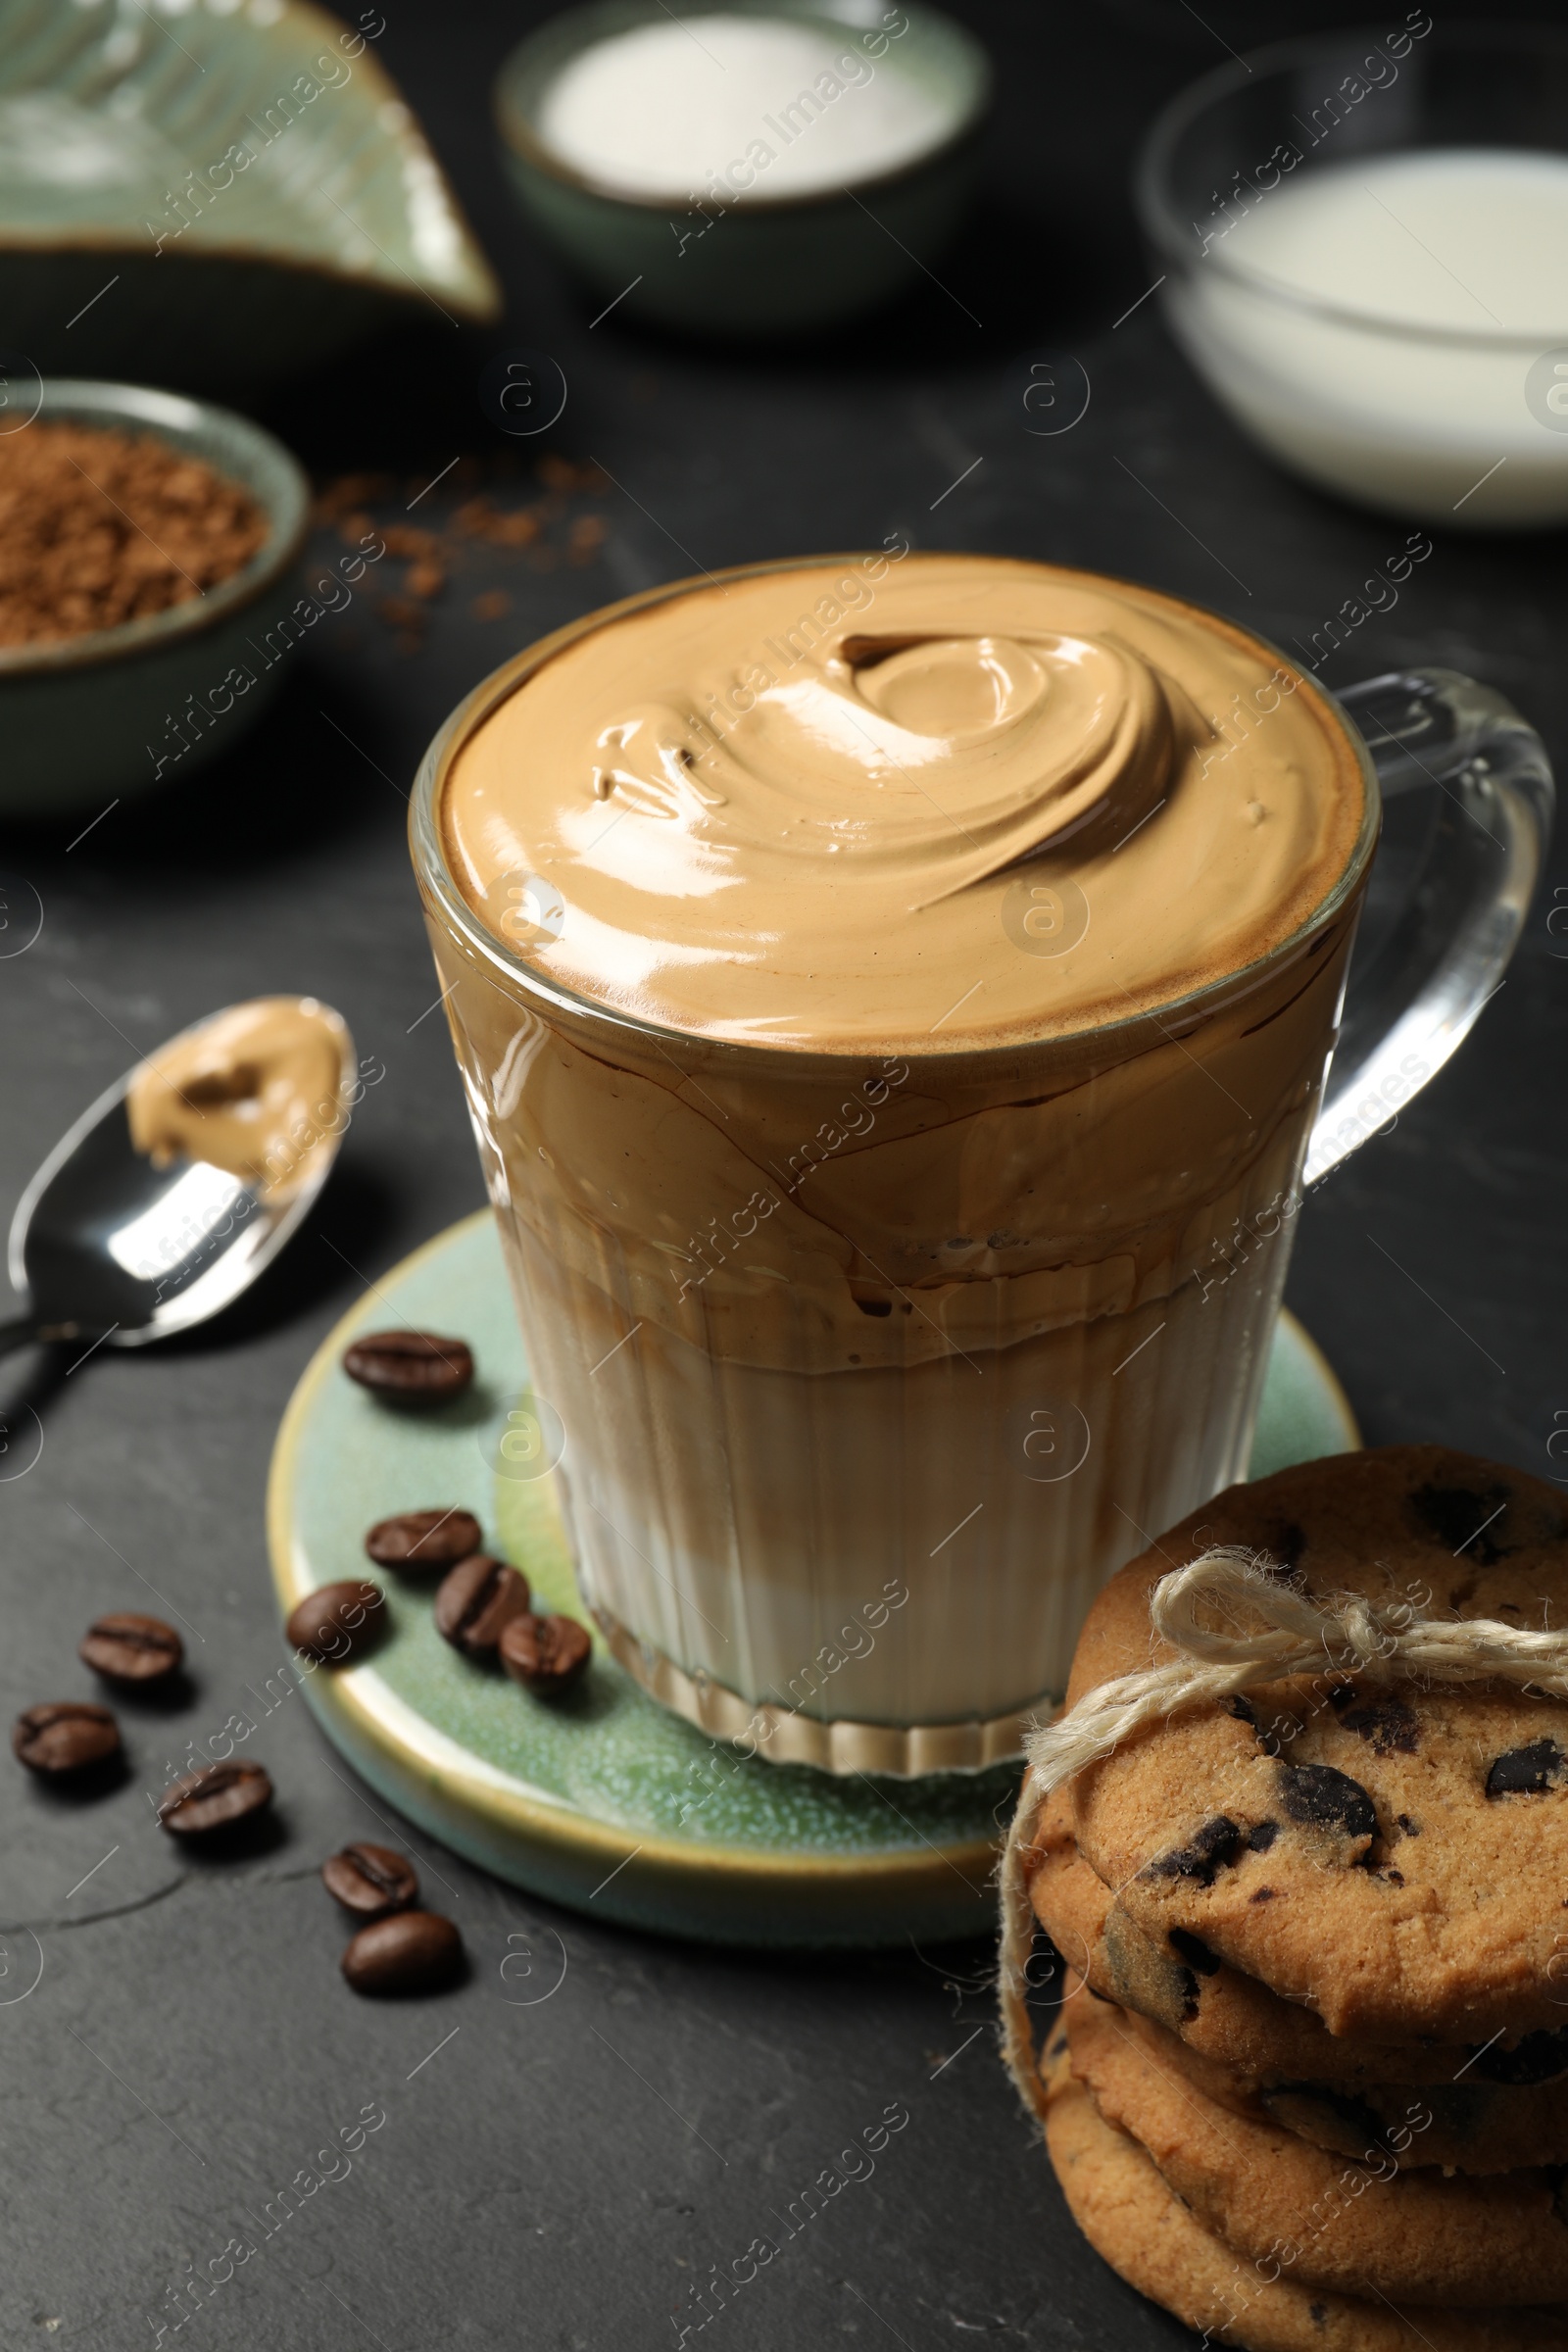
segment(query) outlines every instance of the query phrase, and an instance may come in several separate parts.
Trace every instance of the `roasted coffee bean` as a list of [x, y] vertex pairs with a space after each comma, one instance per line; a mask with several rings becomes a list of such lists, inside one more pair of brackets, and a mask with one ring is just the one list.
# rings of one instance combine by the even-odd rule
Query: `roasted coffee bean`
[[1568, 1755], [1548, 1737], [1498, 1756], [1491, 1766], [1486, 1785], [1486, 1794], [1492, 1798], [1521, 1793], [1542, 1793], [1562, 1784], [1568, 1777]]
[[577, 1684], [589, 1662], [592, 1646], [589, 1633], [579, 1622], [567, 1616], [524, 1614], [512, 1619], [503, 1629], [498, 1645], [501, 1662], [508, 1674], [540, 1696], [550, 1696], [564, 1692]]
[[449, 1572], [436, 1592], [434, 1607], [435, 1624], [444, 1638], [472, 1658], [493, 1655], [504, 1627], [529, 1610], [528, 1581], [514, 1568], [482, 1552], [461, 1562]]
[[160, 1826], [175, 1837], [199, 1838], [232, 1829], [268, 1807], [274, 1791], [268, 1772], [255, 1762], [225, 1761], [202, 1767], [171, 1785], [157, 1807]]
[[88, 1701], [42, 1702], [27, 1709], [17, 1719], [13, 1732], [13, 1751], [30, 1769], [45, 1775], [69, 1775], [101, 1765], [121, 1750], [121, 1737], [116, 1719], [107, 1708]]
[[345, 1352], [342, 1366], [350, 1377], [378, 1395], [406, 1401], [440, 1403], [465, 1393], [472, 1382], [474, 1365], [470, 1349], [462, 1341], [415, 1331], [389, 1331], [368, 1335], [352, 1344]]
[[293, 1647], [318, 1661], [342, 1664], [369, 1647], [385, 1630], [384, 1595], [379, 1588], [370, 1582], [347, 1581], [324, 1585], [302, 1599], [290, 1614], [284, 1632]]
[[1377, 1828], [1375, 1809], [1367, 1791], [1354, 1779], [1330, 1765], [1279, 1766], [1279, 1785], [1284, 1807], [1293, 1820], [1304, 1825], [1341, 1831], [1351, 1839], [1374, 1838]]
[[479, 1523], [470, 1512], [458, 1508], [405, 1512], [381, 1521], [370, 1529], [366, 1539], [366, 1552], [377, 1565], [413, 1569], [447, 1568], [478, 1552], [483, 1540]]
[[450, 1919], [427, 1912], [404, 1909], [362, 1929], [344, 1951], [341, 1970], [352, 1988], [365, 1994], [397, 1995], [436, 1990], [453, 1982], [461, 1973], [464, 1955], [460, 1935]]
[[107, 1680], [131, 1686], [161, 1681], [176, 1673], [184, 1659], [180, 1635], [160, 1619], [135, 1613], [119, 1612], [100, 1617], [91, 1625], [77, 1648], [81, 1661]]
[[327, 1858], [320, 1875], [329, 1892], [347, 1909], [366, 1918], [379, 1918], [411, 1906], [417, 1900], [418, 1886], [416, 1873], [401, 1852], [376, 1844], [356, 1842]]

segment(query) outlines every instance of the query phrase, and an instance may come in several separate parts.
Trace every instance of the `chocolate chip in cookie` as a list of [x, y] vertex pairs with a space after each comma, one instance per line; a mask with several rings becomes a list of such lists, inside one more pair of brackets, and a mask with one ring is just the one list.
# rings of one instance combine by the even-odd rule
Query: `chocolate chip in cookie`
[[1169, 1942], [1188, 1966], [1201, 1976], [1211, 1976], [1217, 1973], [1221, 1965], [1219, 1957], [1195, 1935], [1178, 1928], [1170, 1932]]
[[1231, 1818], [1221, 1815], [1204, 1822], [1188, 1843], [1154, 1858], [1141, 1875], [1151, 1879], [1187, 1879], [1203, 1886], [1211, 1886], [1220, 1868], [1235, 1861], [1242, 1844], [1243, 1832]]
[[1518, 1547], [1507, 1539], [1508, 1506], [1513, 1498], [1510, 1488], [1498, 1481], [1482, 1488], [1429, 1484], [1418, 1488], [1409, 1496], [1410, 1511], [1426, 1533], [1456, 1557], [1461, 1554], [1484, 1566], [1494, 1565]]
[[1486, 1793], [1490, 1799], [1525, 1793], [1542, 1793], [1562, 1784], [1568, 1776], [1568, 1757], [1551, 1738], [1544, 1738], [1527, 1745], [1499, 1755], [1491, 1766], [1486, 1783]]
[[1106, 1979], [1120, 2000], [1177, 2031], [1192, 2024], [1199, 2015], [1200, 1993], [1199, 1978], [1191, 1968], [1171, 1960], [1160, 1946], [1143, 1934], [1113, 1900], [1105, 1913], [1102, 1934]]
[[1342, 1725], [1368, 1741], [1378, 1755], [1416, 1754], [1419, 1748], [1419, 1722], [1412, 1708], [1394, 1698], [1384, 1697], [1348, 1709], [1340, 1715]]
[[1296, 1586], [1299, 1584], [1299, 1564], [1307, 1543], [1305, 1531], [1297, 1521], [1290, 1519], [1272, 1519], [1259, 1528], [1253, 1540], [1252, 1560], [1260, 1572], [1285, 1585]]
[[1477, 2073], [1493, 2082], [1518, 2086], [1553, 2082], [1568, 2072], [1568, 2027], [1552, 2031], [1539, 2031], [1523, 2034], [1510, 2049], [1494, 2044], [1481, 2048], [1473, 2062]]
[[1341, 1831], [1351, 1840], [1370, 1842], [1377, 1831], [1375, 1808], [1365, 1788], [1348, 1775], [1331, 1765], [1313, 1764], [1297, 1766], [1281, 1764], [1278, 1777], [1282, 1803], [1293, 1821], [1304, 1826]]

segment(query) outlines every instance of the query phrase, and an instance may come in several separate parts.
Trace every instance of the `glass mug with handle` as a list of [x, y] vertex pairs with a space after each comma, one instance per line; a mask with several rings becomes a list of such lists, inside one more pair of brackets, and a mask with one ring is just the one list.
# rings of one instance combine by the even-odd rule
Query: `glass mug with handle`
[[[663, 1704], [768, 1760], [896, 1775], [979, 1768], [1016, 1754], [1028, 1718], [1061, 1697], [1080, 1622], [1109, 1573], [1246, 1468], [1300, 1196], [1408, 1102], [1461, 1041], [1512, 954], [1542, 858], [1553, 789], [1541, 740], [1496, 694], [1441, 669], [1377, 678], [1333, 701], [1259, 638], [1156, 592], [1023, 563], [919, 557], [756, 566], [654, 591], [573, 624], [505, 664], [457, 710], [424, 759], [411, 808], [413, 855], [466, 1093], [584, 1597], [620, 1664]], [[1444, 786], [1420, 878], [1355, 994], [1327, 1084], [1385, 794]]]

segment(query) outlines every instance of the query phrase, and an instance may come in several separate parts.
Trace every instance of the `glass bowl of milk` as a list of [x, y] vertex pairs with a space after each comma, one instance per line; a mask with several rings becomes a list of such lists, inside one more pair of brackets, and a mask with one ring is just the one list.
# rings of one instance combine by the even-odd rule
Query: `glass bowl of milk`
[[849, 319], [920, 278], [949, 243], [968, 200], [992, 74], [984, 48], [962, 27], [920, 0], [692, 0], [674, 13], [660, 0], [588, 0], [532, 31], [504, 63], [495, 91], [503, 163], [527, 218], [590, 286], [594, 310], [718, 335], [762, 338]]
[[1547, 27], [1441, 26], [1417, 9], [1381, 33], [1345, 33], [1277, 45], [1208, 75], [1178, 98], [1157, 121], [1139, 166], [1135, 194], [1173, 334], [1218, 399], [1270, 453], [1311, 480], [1367, 506], [1447, 527], [1533, 529], [1568, 520], [1568, 35]]

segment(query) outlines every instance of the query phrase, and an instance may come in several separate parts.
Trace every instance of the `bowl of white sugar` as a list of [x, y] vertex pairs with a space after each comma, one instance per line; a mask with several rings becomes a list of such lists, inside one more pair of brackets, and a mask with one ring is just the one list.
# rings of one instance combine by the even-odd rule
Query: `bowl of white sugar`
[[974, 37], [933, 8], [882, 0], [716, 0], [670, 11], [655, 0], [598, 0], [547, 22], [508, 58], [495, 92], [505, 164], [525, 213], [609, 310], [705, 333], [762, 339], [844, 321], [895, 295], [937, 262], [958, 225], [972, 183], [978, 129], [990, 98], [990, 63]]
[[1433, 525], [1508, 530], [1560, 525], [1568, 516], [1568, 39], [1553, 27], [1443, 26], [1418, 8], [1381, 31], [1284, 43], [1218, 71], [1183, 94], [1156, 122], [1142, 160], [1135, 193], [1173, 333], [1218, 399], [1271, 454], [1309, 479], [1359, 503]]

